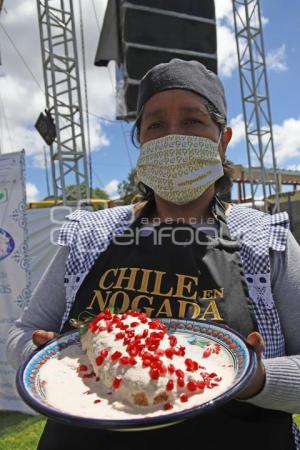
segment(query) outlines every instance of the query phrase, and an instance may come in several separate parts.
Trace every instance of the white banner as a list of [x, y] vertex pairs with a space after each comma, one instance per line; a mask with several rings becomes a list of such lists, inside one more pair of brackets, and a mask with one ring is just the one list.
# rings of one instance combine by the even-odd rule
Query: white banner
[[29, 267], [26, 213], [25, 172], [25, 151], [0, 155], [0, 410], [12, 410], [26, 412], [32, 412], [20, 399], [17, 393], [15, 385], [15, 372], [8, 364], [5, 353], [7, 331], [21, 314], [24, 307], [28, 304], [31, 294], [30, 269]]

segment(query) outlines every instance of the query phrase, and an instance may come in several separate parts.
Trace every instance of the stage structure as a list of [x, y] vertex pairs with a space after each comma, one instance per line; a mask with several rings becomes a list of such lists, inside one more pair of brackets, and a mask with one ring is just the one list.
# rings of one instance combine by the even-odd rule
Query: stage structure
[[[54, 122], [56, 130], [56, 139], [50, 146], [51, 167], [53, 182], [54, 196], [56, 201], [61, 194], [64, 204], [71, 204], [89, 197], [89, 187], [87, 155], [85, 142], [82, 103], [80, 85], [77, 48], [73, 6], [73, 0], [37, 0], [44, 79], [46, 99], [46, 116], [50, 115]], [[66, 187], [71, 184], [75, 185], [75, 191], [71, 192]], [[80, 187], [83, 183], [86, 187], [86, 193]], [[39, 130], [42, 134], [43, 130]]]
[[[251, 182], [250, 184], [252, 203], [255, 208], [255, 198], [262, 196], [265, 201], [265, 208], [267, 211], [267, 196], [271, 194], [275, 195], [274, 212], [279, 212], [280, 179], [276, 164], [269, 93], [267, 77], [264, 45], [260, 4], [259, 0], [233, 0], [233, 9], [239, 68], [240, 81], [245, 128], [248, 163], [248, 172]], [[256, 176], [259, 169], [260, 175]], [[266, 161], [270, 162], [266, 167]]]
[[118, 119], [133, 120], [136, 116], [136, 109], [138, 86], [142, 77], [150, 68], [159, 63], [166, 62], [173, 58], [194, 59], [202, 62], [212, 71], [217, 72], [217, 59], [216, 26], [214, 0], [197, 1], [193, 0], [129, 0], [108, 0], [107, 6], [95, 61], [97, 66], [107, 66], [109, 61], [114, 60], [117, 64], [117, 115]]

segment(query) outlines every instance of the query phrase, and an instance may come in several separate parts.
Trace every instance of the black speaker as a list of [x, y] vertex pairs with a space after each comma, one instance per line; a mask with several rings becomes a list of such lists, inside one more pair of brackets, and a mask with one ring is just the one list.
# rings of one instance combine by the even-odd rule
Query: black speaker
[[114, 59], [122, 70], [123, 84], [123, 98], [125, 113], [122, 118], [135, 118], [136, 114], [137, 94], [139, 82], [142, 77], [150, 68], [159, 63], [166, 62], [175, 57], [187, 60], [195, 59], [201, 62], [217, 74], [217, 50], [215, 13], [214, 0], [133, 0], [129, 1], [121, 0], [108, 0], [108, 3], [96, 56], [95, 64], [100, 66], [107, 65], [108, 61]]

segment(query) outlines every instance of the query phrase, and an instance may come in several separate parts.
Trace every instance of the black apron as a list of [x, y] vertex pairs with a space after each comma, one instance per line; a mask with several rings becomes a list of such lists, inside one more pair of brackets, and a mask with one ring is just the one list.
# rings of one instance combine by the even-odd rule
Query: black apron
[[[143, 218], [149, 214], [154, 205], [148, 202], [139, 217], [123, 235], [113, 240], [97, 260], [79, 289], [67, 320], [61, 333], [71, 330], [69, 319], [73, 318], [83, 320], [92, 315], [96, 315], [105, 308], [113, 307], [120, 312], [130, 309], [138, 309], [154, 319], [168, 317], [202, 319], [223, 323], [238, 331], [246, 337], [249, 333], [258, 329], [243, 270], [238, 243], [231, 239], [225, 216], [223, 204], [215, 198], [211, 210], [219, 229], [216, 237], [202, 232], [189, 225], [160, 224], [151, 232], [142, 227]], [[120, 447], [127, 449], [152, 449], [156, 445], [167, 445], [174, 450], [180, 449], [191, 442], [199, 441], [199, 446], [215, 450], [222, 448], [233, 450], [291, 450], [295, 448], [292, 432], [292, 416], [286, 413], [257, 407], [234, 400], [219, 408], [176, 425], [155, 430], [135, 432], [126, 432], [89, 429], [61, 424], [48, 419], [37, 450], [83, 449], [91, 445], [95, 448], [108, 450]]]

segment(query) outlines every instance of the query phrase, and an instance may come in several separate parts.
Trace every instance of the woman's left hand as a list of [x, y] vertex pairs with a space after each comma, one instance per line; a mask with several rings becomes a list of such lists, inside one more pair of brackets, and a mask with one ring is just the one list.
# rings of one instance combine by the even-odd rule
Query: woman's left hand
[[247, 339], [247, 343], [252, 346], [256, 354], [257, 358], [257, 369], [255, 373], [250, 382], [243, 391], [240, 392], [237, 398], [238, 400], [242, 400], [247, 399], [259, 393], [262, 389], [264, 385], [265, 381], [265, 368], [262, 359], [262, 354], [264, 350], [265, 346], [263, 338], [259, 332], [253, 332], [248, 335]]

